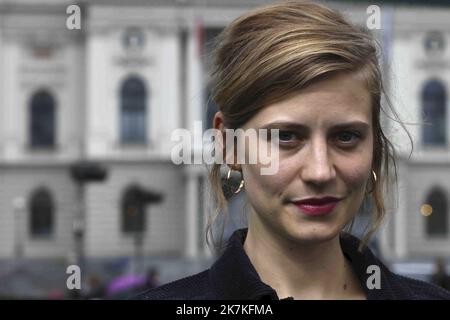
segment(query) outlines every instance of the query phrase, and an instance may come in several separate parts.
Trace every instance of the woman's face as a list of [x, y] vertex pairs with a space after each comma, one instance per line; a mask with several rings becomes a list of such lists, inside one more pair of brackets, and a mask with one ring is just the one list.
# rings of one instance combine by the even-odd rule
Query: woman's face
[[[330, 240], [336, 236], [355, 215], [363, 200], [368, 180], [371, 174], [373, 151], [372, 113], [369, 92], [364, 86], [364, 82], [358, 74], [339, 74], [311, 85], [299, 93], [284, 100], [267, 106], [248, 121], [242, 129], [279, 129], [279, 171], [273, 175], [261, 175], [261, 163], [242, 165], [246, 193], [252, 207], [251, 226], [254, 232], [275, 234], [291, 241], [304, 243]], [[309, 198], [320, 198], [330, 196], [342, 199], [329, 213], [316, 215], [307, 214], [295, 203], [299, 200]]]

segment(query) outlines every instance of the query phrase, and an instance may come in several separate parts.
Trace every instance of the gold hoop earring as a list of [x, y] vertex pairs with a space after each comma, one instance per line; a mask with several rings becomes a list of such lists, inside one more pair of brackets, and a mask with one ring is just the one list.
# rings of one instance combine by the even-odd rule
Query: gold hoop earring
[[[374, 182], [376, 183], [377, 179], [377, 176], [374, 170], [372, 170], [372, 174]], [[368, 194], [369, 194], [373, 192], [374, 188], [371, 189], [373, 190], [367, 191], [365, 192]]]
[[[234, 194], [238, 194], [243, 188], [245, 184], [243, 179], [242, 178], [240, 184], [238, 188], [235, 192], [233, 192]], [[227, 174], [227, 178], [226, 178], [228, 186], [230, 185], [229, 183], [231, 175], [231, 173], [232, 169], [230, 167], [229, 170]], [[241, 174], [242, 177], [242, 172], [238, 170], [235, 171], [239, 171]], [[231, 191], [231, 188], [230, 189]]]

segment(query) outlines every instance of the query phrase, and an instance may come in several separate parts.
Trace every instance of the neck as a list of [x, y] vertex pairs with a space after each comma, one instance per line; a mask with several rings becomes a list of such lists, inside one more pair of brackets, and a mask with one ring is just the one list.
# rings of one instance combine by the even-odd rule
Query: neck
[[266, 229], [250, 224], [244, 245], [244, 249], [263, 282], [274, 288], [280, 298], [284, 298], [290, 296], [296, 299], [333, 299], [360, 298], [364, 294], [353, 272], [340, 247], [339, 235], [327, 241], [319, 243], [300, 243], [277, 237], [273, 232], [265, 232]]

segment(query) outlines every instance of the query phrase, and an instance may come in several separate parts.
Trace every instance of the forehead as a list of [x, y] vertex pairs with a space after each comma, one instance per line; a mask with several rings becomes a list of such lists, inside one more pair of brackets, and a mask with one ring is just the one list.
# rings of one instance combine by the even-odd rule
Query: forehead
[[365, 83], [361, 76], [353, 73], [354, 74], [340, 74], [332, 77], [315, 83], [302, 90], [298, 93], [278, 102], [271, 104], [264, 108], [251, 119], [248, 124], [252, 125], [256, 125], [278, 120], [283, 120], [298, 121], [304, 123], [311, 122], [325, 124], [334, 124], [342, 121], [359, 120], [371, 123], [372, 113], [370, 98], [370, 94], [364, 83]]

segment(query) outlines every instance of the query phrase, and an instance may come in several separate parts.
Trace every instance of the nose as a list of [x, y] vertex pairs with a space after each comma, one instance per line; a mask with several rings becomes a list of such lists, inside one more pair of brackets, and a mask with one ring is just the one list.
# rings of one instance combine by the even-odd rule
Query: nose
[[306, 183], [314, 184], [319, 186], [327, 183], [336, 177], [336, 173], [333, 161], [329, 154], [329, 150], [326, 139], [318, 137], [310, 141], [312, 142], [306, 145], [305, 145], [301, 169], [300, 171], [301, 179]]

